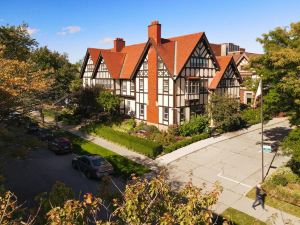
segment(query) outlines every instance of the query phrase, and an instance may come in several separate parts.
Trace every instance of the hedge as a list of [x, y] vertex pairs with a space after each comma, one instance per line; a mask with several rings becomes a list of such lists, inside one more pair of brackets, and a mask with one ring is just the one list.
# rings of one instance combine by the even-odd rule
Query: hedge
[[177, 149], [181, 148], [198, 141], [205, 139], [209, 137], [209, 134], [207, 133], [203, 133], [190, 137], [192, 138], [185, 139], [181, 141], [179, 141], [164, 148], [164, 152], [166, 153], [169, 153]]
[[91, 125], [86, 127], [86, 131], [90, 133], [95, 133], [96, 135], [108, 140], [126, 147], [135, 151], [143, 154], [149, 157], [154, 158], [162, 152], [163, 148], [161, 144], [158, 144], [152, 141], [148, 140], [122, 132], [114, 130], [111, 128], [106, 126], [100, 125]]

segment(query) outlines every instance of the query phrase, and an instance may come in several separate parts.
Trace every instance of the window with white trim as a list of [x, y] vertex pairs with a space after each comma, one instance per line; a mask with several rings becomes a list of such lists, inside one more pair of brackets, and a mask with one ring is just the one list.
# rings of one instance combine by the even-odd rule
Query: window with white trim
[[164, 121], [168, 121], [169, 117], [169, 108], [167, 107], [163, 107], [163, 119]]

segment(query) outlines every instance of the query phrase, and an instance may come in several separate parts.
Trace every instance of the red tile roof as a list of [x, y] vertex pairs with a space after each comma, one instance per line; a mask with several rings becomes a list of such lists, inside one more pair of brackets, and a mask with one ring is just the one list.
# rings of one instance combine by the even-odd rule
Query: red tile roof
[[[181, 71], [195, 48], [202, 37], [206, 38], [203, 32], [192, 34], [165, 39], [161, 38], [161, 44], [157, 45], [154, 40], [150, 39], [147, 43], [144, 43], [126, 46], [123, 48], [121, 52], [116, 52], [112, 49], [99, 49], [89, 48], [88, 51], [92, 58], [93, 62], [98, 64], [99, 62], [98, 58], [103, 57], [109, 71], [111, 75], [114, 79], [131, 79], [136, 71], [138, 64], [146, 52], [145, 50], [151, 45], [155, 48], [158, 54], [162, 59], [171, 75], [178, 75]], [[95, 76], [97, 65], [94, 71], [94, 76]], [[215, 59], [217, 66], [219, 65], [216, 59]], [[213, 53], [212, 51], [212, 56], [215, 57]], [[94, 61], [95, 57], [97, 59]]]
[[[221, 70], [216, 72], [216, 73], [212, 81], [209, 86], [209, 89], [216, 89], [225, 72], [230, 64], [233, 63], [235, 65], [233, 58], [233, 56], [218, 56], [216, 57], [219, 63]], [[241, 78], [239, 73], [237, 69], [236, 67], [236, 69], [237, 73], [239, 77], [238, 78], [240, 82], [241, 80]]]
[[88, 50], [87, 50], [89, 54], [90, 55], [94, 65], [96, 64], [99, 54], [103, 49], [92, 48], [88, 48]]
[[126, 46], [122, 49], [122, 53], [126, 53], [122, 68], [120, 72], [120, 76], [118, 76], [122, 79], [131, 79], [133, 75], [133, 73], [139, 61], [146, 46], [146, 43], [143, 43], [139, 44], [127, 46]]
[[213, 51], [216, 56], [221, 56], [221, 44], [216, 44], [210, 43], [210, 47], [211, 47]]

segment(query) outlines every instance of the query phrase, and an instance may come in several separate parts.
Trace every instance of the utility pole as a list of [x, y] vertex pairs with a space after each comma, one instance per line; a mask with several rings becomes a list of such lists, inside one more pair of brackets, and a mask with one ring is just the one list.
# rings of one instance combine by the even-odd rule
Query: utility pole
[[261, 88], [261, 150], [262, 166], [262, 183], [264, 180], [264, 153], [263, 148], [264, 140], [263, 135], [264, 129], [263, 124], [264, 120], [263, 113], [263, 83], [261, 78], [261, 86], [260, 84]]

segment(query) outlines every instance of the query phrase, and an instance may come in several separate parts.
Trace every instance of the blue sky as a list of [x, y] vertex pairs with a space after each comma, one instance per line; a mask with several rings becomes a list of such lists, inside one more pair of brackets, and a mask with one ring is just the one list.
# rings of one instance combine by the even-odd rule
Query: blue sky
[[300, 21], [300, 0], [294, 0], [204, 0], [187, 0], [183, 1], [171, 0], [157, 0], [142, 1], [130, 0], [126, 1], [113, 0], [109, 1], [97, 0], [54, 0], [50, 1], [32, 0], [11, 0], [7, 1], [2, 0], [0, 10], [0, 25], [17, 25], [25, 21], [30, 25], [32, 35], [42, 46], [47, 45], [50, 49], [67, 53], [71, 61], [75, 62], [83, 57], [87, 47], [111, 48], [114, 37], [123, 37], [127, 45], [147, 41], [147, 26], [153, 20], [158, 20], [162, 25], [162, 37], [169, 37], [204, 31], [211, 43], [233, 42], [252, 52], [263, 52], [260, 44], [256, 42], [256, 38], [278, 26], [287, 26], [292, 22]]

